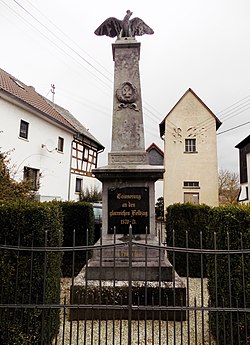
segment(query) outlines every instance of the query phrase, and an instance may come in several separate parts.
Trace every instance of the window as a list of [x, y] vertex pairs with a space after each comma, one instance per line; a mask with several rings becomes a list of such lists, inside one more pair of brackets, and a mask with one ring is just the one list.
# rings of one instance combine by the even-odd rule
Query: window
[[186, 193], [185, 191], [184, 196], [184, 203], [199, 204], [199, 193]]
[[37, 191], [39, 188], [39, 178], [40, 174], [39, 173], [39, 169], [36, 169], [28, 167], [24, 167], [24, 180], [27, 180], [30, 184], [32, 190]]
[[196, 139], [185, 139], [185, 152], [196, 152]]
[[89, 148], [87, 147], [83, 147], [83, 159], [84, 161], [88, 161], [89, 159]]
[[197, 181], [184, 181], [183, 186], [185, 188], [199, 188], [199, 182]]
[[95, 224], [101, 224], [102, 222], [102, 203], [93, 203], [93, 210], [94, 214]]
[[58, 145], [57, 149], [59, 152], [63, 152], [64, 148], [64, 138], [60, 137], [58, 137]]
[[29, 123], [23, 120], [21, 120], [20, 125], [19, 137], [26, 139], [28, 139], [28, 135]]
[[80, 178], [76, 178], [75, 192], [78, 193], [80, 193], [82, 190], [82, 181], [84, 181]]

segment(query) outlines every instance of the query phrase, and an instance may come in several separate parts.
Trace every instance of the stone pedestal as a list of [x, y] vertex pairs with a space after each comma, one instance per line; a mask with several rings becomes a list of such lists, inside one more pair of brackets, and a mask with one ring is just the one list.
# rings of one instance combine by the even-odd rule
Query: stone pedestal
[[[144, 165], [126, 165], [126, 166], [109, 165], [101, 168], [95, 169], [95, 176], [102, 182], [103, 194], [103, 215], [102, 217], [103, 235], [114, 233], [114, 227], [116, 224], [116, 233], [128, 233], [130, 223], [131, 224], [133, 234], [146, 234], [146, 228], [149, 235], [156, 235], [155, 222], [155, 181], [162, 177], [164, 171], [163, 167]], [[116, 212], [120, 212], [120, 216]]]
[[[160, 281], [169, 282], [173, 280], [173, 268], [166, 257], [166, 248], [159, 244], [156, 237], [150, 237], [146, 239], [146, 235], [137, 235], [133, 236], [131, 246], [129, 243], [129, 235], [115, 236], [117, 237], [114, 244], [114, 236], [108, 235], [96, 243], [96, 245], [99, 249], [94, 250], [92, 258], [88, 263], [87, 272], [87, 279], [92, 280], [107, 280], [126, 281], [130, 279], [133, 281]], [[109, 247], [102, 247], [103, 243]]]
[[174, 310], [176, 306], [182, 307], [186, 305], [186, 289], [182, 280], [174, 270], [166, 256], [166, 248], [158, 242], [155, 236], [141, 235], [132, 235], [131, 227], [129, 235], [106, 235], [96, 243], [96, 248], [93, 253], [93, 257], [74, 280], [74, 284], [71, 288], [71, 303], [89, 306], [85, 308], [72, 308], [70, 314], [71, 320], [88, 319], [126, 319], [130, 312], [130, 318], [136, 320], [154, 319], [165, 320], [186, 321], [186, 312], [180, 309]]
[[154, 281], [148, 281], [146, 285], [145, 282], [135, 281], [130, 286], [128, 281], [117, 281], [114, 286], [114, 281], [103, 281], [101, 287], [99, 281], [90, 281], [86, 284], [84, 274], [76, 279], [76, 285], [71, 287], [71, 292], [72, 298], [70, 303], [80, 305], [82, 307], [70, 308], [70, 318], [72, 321], [85, 320], [115, 320], [128, 319], [128, 314], [132, 320], [150, 320], [173, 321], [186, 321], [186, 311], [180, 308], [186, 306], [186, 290], [178, 276], [174, 279], [175, 283], [171, 282], [162, 282], [159, 286], [159, 283]]

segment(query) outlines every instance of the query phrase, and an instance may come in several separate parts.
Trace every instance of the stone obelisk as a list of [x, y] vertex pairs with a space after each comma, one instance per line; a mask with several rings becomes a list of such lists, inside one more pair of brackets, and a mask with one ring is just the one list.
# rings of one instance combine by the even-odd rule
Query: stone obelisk
[[[108, 155], [108, 165], [93, 170], [94, 174], [102, 183], [102, 202], [103, 206], [102, 225], [102, 236], [95, 246], [92, 257], [76, 279], [72, 288], [73, 301], [80, 295], [86, 296], [89, 285], [94, 293], [99, 281], [107, 287], [109, 292], [121, 293], [121, 285], [125, 296], [128, 292], [128, 288], [132, 282], [137, 285], [137, 293], [142, 293], [150, 281], [152, 293], [159, 294], [159, 286], [163, 285], [160, 289], [161, 293], [169, 296], [168, 303], [172, 303], [174, 294], [171, 285], [179, 295], [179, 303], [185, 304], [185, 288], [166, 256], [166, 249], [160, 242], [156, 234], [155, 219], [155, 181], [163, 177], [164, 166], [149, 165], [145, 148], [142, 103], [139, 66], [140, 54], [140, 45], [134, 36], [144, 33], [154, 33], [139, 17], [128, 21], [132, 13], [128, 10], [124, 20], [120, 21], [115, 18], [108, 18], [95, 32], [100, 35], [105, 34], [112, 37], [117, 36], [117, 40], [112, 46], [114, 65], [114, 83], [112, 129], [111, 150]], [[140, 303], [148, 304], [148, 300]], [[104, 299], [101, 303], [106, 303]]]
[[109, 165], [126, 164], [139, 164], [137, 165], [147, 164], [144, 141], [144, 133], [141, 92], [139, 68], [140, 50], [140, 44], [134, 39], [121, 39], [112, 45], [113, 50], [114, 70], [114, 84], [113, 107], [112, 140], [111, 151], [109, 154]]
[[153, 30], [142, 20], [137, 17], [130, 20], [132, 13], [129, 9], [122, 21], [112, 17], [108, 18], [96, 29], [95, 34], [113, 37], [117, 36], [117, 40], [112, 46], [114, 65], [113, 119], [112, 124], [112, 133], [111, 150], [108, 156], [108, 165], [94, 170], [94, 174], [103, 184], [103, 239], [108, 241], [115, 230], [117, 234], [127, 234], [131, 224], [133, 234], [144, 234], [155, 235], [155, 218], [154, 214], [155, 202], [155, 190], [154, 185], [155, 181], [162, 177], [164, 171], [163, 166], [149, 166], [145, 147], [141, 91], [139, 65], [140, 55], [140, 44], [136, 41], [135, 36], [140, 36], [144, 34], [154, 34]]
[[117, 234], [127, 234], [131, 223], [133, 234], [143, 234], [147, 233], [151, 237], [155, 235], [155, 216], [154, 212], [155, 202], [155, 192], [154, 185], [155, 181], [162, 177], [164, 171], [163, 166], [155, 166], [149, 165], [145, 148], [142, 104], [140, 80], [139, 66], [140, 52], [140, 44], [134, 38], [118, 39], [112, 46], [114, 63], [114, 82], [113, 105], [112, 135], [111, 150], [108, 155], [108, 165], [94, 170], [95, 175], [103, 184], [103, 239], [110, 239], [109, 235], [114, 233], [114, 226]]
[[[155, 181], [162, 177], [164, 170], [163, 166], [155, 166], [149, 165], [145, 149], [142, 105], [139, 68], [140, 44], [133, 38], [121, 38], [112, 45], [114, 64], [114, 82], [113, 105], [112, 136], [111, 150], [108, 155], [108, 165], [94, 170], [95, 176], [102, 182], [103, 194], [102, 238], [96, 245], [113, 245], [115, 232], [116, 236], [116, 243], [127, 240], [131, 225], [133, 239], [139, 243], [146, 242], [150, 245], [158, 245], [160, 240], [156, 237], [155, 216]], [[156, 280], [160, 277], [158, 263], [161, 267], [161, 275], [162, 279], [170, 281], [172, 277], [172, 267], [162, 252], [152, 249], [147, 251], [147, 263], [145, 263], [145, 249], [134, 246], [132, 250], [134, 268], [130, 277], [134, 280]], [[129, 262], [129, 248], [125, 247], [122, 251], [116, 251], [115, 258], [112, 250], [107, 249], [102, 251], [102, 265], [101, 270], [98, 269], [100, 261], [99, 251], [94, 251], [88, 266], [88, 279], [116, 279], [121, 280], [128, 279], [129, 274], [124, 265], [127, 258], [127, 267]], [[148, 277], [145, 276], [145, 264], [147, 267]], [[114, 270], [109, 266], [115, 266]], [[110, 263], [115, 260], [114, 265]]]

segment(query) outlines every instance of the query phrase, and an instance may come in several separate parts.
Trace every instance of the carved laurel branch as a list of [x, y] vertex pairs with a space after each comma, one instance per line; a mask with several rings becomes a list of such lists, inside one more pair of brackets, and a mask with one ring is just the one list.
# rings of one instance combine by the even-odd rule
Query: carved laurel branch
[[129, 104], [121, 103], [118, 105], [118, 110], [125, 109], [123, 108], [128, 108], [132, 109], [136, 111], [139, 111], [139, 108], [138, 108], [136, 103]]

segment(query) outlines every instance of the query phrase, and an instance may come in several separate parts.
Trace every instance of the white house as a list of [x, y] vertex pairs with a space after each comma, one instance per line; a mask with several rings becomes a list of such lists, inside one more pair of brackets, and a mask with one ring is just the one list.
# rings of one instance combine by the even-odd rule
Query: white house
[[50, 101], [36, 92], [33, 86], [28, 86], [0, 68], [0, 152], [10, 152], [13, 176], [16, 180], [31, 179], [39, 200], [46, 201], [55, 199], [60, 200], [78, 200], [80, 191], [87, 186], [95, 184], [95, 179], [92, 173], [92, 168], [96, 167], [98, 154], [105, 149], [90, 132], [66, 110]]
[[250, 201], [249, 197], [250, 185], [250, 135], [243, 140], [238, 144], [235, 147], [239, 149], [239, 161], [240, 179], [240, 183], [241, 187], [239, 196], [238, 197], [238, 202], [243, 203], [249, 203]]
[[164, 206], [165, 208], [171, 204], [189, 202], [197, 204], [206, 204], [212, 206], [218, 206], [218, 173], [216, 132], [221, 123], [218, 119], [212, 112], [194, 92], [192, 89], [188, 89], [176, 104], [165, 117], [160, 126], [160, 134], [164, 141], [164, 163], [165, 167], [164, 182]]

